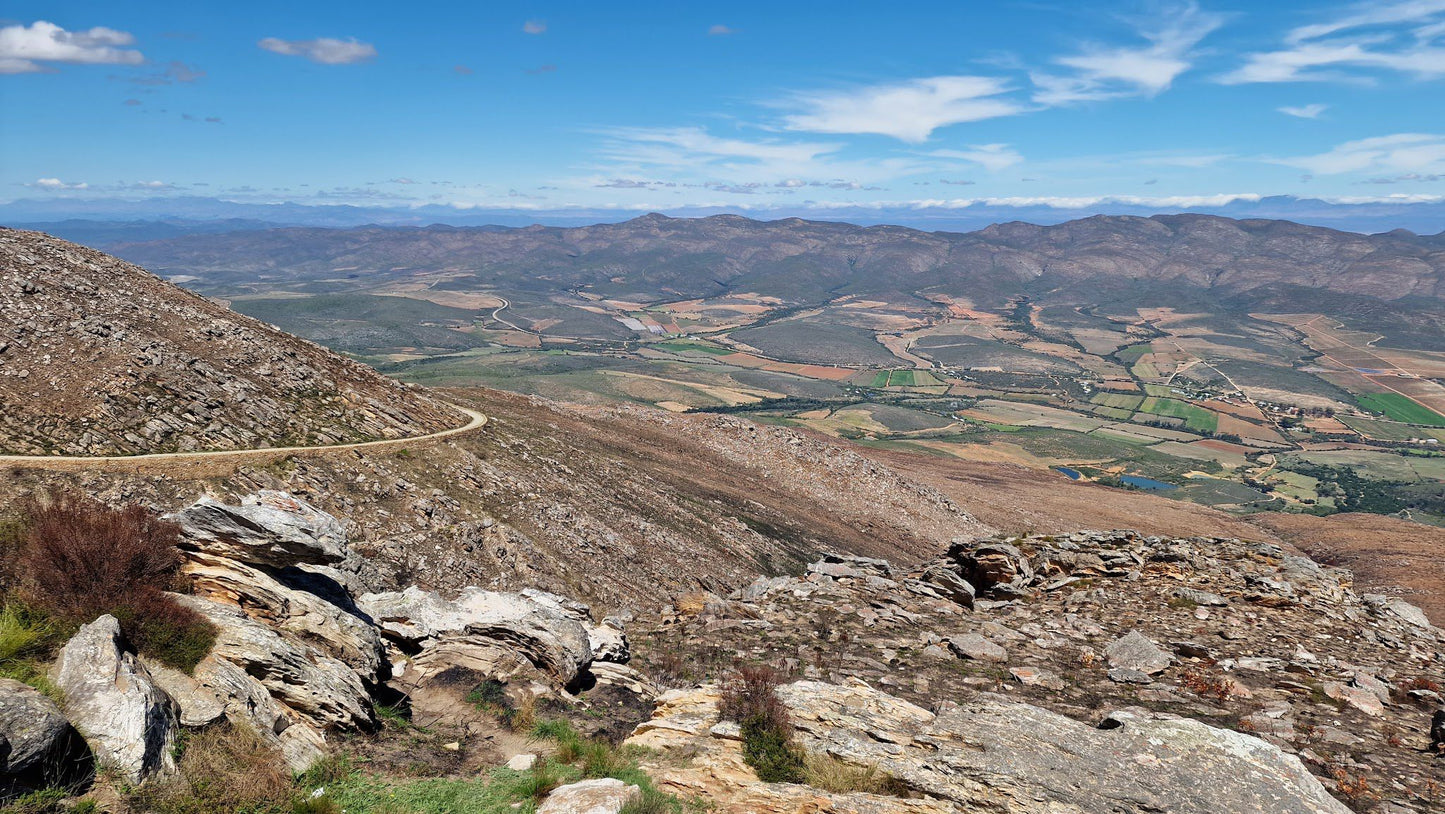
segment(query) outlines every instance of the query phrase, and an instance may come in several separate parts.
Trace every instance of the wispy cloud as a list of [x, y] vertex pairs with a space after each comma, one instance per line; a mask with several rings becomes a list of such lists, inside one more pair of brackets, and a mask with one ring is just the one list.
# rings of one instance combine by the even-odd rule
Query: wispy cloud
[[48, 70], [46, 63], [140, 65], [146, 60], [140, 51], [123, 47], [134, 45], [134, 37], [128, 33], [102, 27], [95, 27], [85, 31], [70, 32], [48, 21], [37, 21], [29, 26], [11, 25], [0, 28], [0, 74], [34, 73]]
[[320, 38], [308, 40], [288, 40], [272, 37], [259, 40], [258, 46], [265, 50], [288, 56], [300, 56], [320, 64], [333, 65], [352, 64], [365, 62], [375, 58], [378, 52], [372, 44], [361, 42], [353, 38], [342, 39], [328, 38]]
[[523, 32], [530, 35], [540, 35], [546, 32], [548, 28], [547, 23], [541, 20], [527, 20], [522, 27]]
[[38, 179], [32, 183], [25, 185], [37, 188], [49, 190], [83, 190], [88, 188], [89, 184], [85, 182], [65, 182], [58, 178], [48, 177]]
[[1272, 159], [1273, 163], [1301, 168], [1315, 175], [1332, 175], [1361, 172], [1383, 172], [1429, 174], [1445, 173], [1445, 136], [1433, 134], [1404, 133], [1345, 142], [1326, 152], [1314, 155]]
[[724, 36], [737, 33], [737, 30], [726, 25], [720, 24], [711, 25], [707, 32], [709, 36]]
[[1024, 160], [1022, 155], [1006, 144], [986, 144], [984, 145], [974, 145], [965, 150], [945, 149], [932, 151], [927, 154], [931, 157], [963, 161], [979, 164], [989, 171], [998, 171], [1020, 163]]
[[1399, 0], [1358, 6], [1352, 11], [1329, 21], [1297, 27], [1286, 34], [1280, 49], [1248, 54], [1243, 65], [1219, 78], [1225, 84], [1369, 79], [1360, 69], [1402, 73], [1424, 78], [1445, 76], [1445, 0]]
[[926, 141], [935, 130], [949, 125], [1015, 115], [1026, 109], [1018, 102], [1002, 96], [1012, 89], [1004, 79], [985, 76], [940, 76], [887, 84], [873, 85], [846, 90], [795, 94], [791, 102], [799, 111], [785, 117], [785, 125], [790, 130], [836, 134], [879, 134], [914, 143]]
[[1284, 106], [1277, 108], [1277, 111], [1289, 116], [1306, 119], [1317, 119], [1328, 109], [1328, 105], [1316, 103], [1300, 106]]
[[1133, 22], [1138, 35], [1147, 44], [1118, 46], [1095, 45], [1085, 48], [1082, 53], [1053, 59], [1054, 64], [1071, 70], [1066, 73], [1035, 71], [1029, 75], [1035, 87], [1033, 101], [1045, 107], [1133, 96], [1152, 97], [1169, 88], [1178, 77], [1192, 67], [1195, 47], [1225, 22], [1222, 15], [1206, 12], [1193, 2], [1168, 9], [1157, 17]]
[[460, 64], [453, 66], [452, 70], [455, 74], [463, 76], [469, 76], [474, 74], [474, 70], [466, 65]]

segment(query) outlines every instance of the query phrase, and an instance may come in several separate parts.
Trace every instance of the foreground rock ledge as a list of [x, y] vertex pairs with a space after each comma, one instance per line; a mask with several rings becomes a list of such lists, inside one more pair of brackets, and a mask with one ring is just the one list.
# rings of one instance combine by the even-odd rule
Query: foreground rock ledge
[[[923, 798], [912, 800], [861, 794], [832, 795], [798, 786], [760, 783], [741, 761], [741, 747], [732, 728], [719, 726], [715, 688], [672, 691], [661, 697], [655, 719], [639, 726], [627, 743], [659, 750], [657, 764], [648, 766], [661, 788], [681, 794], [704, 794], [726, 812], [782, 812], [813, 804], [818, 810], [888, 812], [981, 812], [1019, 814], [1117, 814], [1121, 812], [1167, 811], [1176, 814], [1217, 814], [1221, 812], [1278, 812], [1282, 814], [1348, 814], [1349, 809], [1333, 798], [1297, 758], [1260, 739], [1186, 719], [1157, 718], [1142, 710], [1122, 710], [1108, 715], [1099, 728], [990, 693], [937, 714], [854, 681], [845, 686], [805, 680], [778, 688], [804, 750], [859, 767], [877, 767]], [[668, 753], [696, 755], [681, 768], [668, 761]]]

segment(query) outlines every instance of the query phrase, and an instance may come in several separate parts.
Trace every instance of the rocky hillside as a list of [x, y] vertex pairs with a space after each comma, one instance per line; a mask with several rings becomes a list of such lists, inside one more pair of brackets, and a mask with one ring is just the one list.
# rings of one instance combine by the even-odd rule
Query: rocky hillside
[[688, 220], [649, 215], [623, 223], [574, 228], [530, 227], [518, 229], [431, 227], [427, 228], [285, 229], [191, 236], [115, 247], [119, 255], [167, 273], [196, 275], [216, 284], [238, 275], [266, 275], [277, 280], [321, 279], [343, 269], [385, 275], [396, 270], [471, 274], [455, 285], [532, 291], [584, 289], [607, 295], [693, 297], [745, 291], [810, 303], [838, 295], [939, 290], [983, 301], [1087, 283], [1097, 291], [1119, 290], [1137, 282], [1240, 298], [1242, 303], [1309, 289], [1392, 301], [1410, 298], [1438, 299], [1445, 294], [1445, 238], [1398, 232], [1367, 236], [1281, 221], [1239, 220], [1204, 215], [1098, 216], [1048, 227], [1009, 222], [969, 234], [927, 232], [892, 226], [867, 227], [792, 219], [764, 222], [728, 215]]
[[34, 232], [0, 229], [0, 454], [104, 455], [339, 443], [420, 435], [466, 423], [454, 410], [326, 350], [228, 310], [110, 256]]
[[[1132, 532], [1079, 532], [1062, 535], [958, 540], [942, 557], [914, 568], [896, 568], [886, 561], [835, 557], [813, 564], [806, 576], [762, 579], [731, 595], [688, 597], [657, 622], [632, 628], [638, 667], [680, 687], [720, 676], [740, 660], [768, 663], [802, 681], [778, 689], [805, 747], [857, 766], [874, 766], [943, 805], [880, 807], [879, 811], [1019, 812], [1222, 811], [1338, 812], [1348, 808], [1314, 789], [1316, 780], [1352, 809], [1388, 813], [1445, 809], [1435, 752], [1445, 734], [1431, 730], [1442, 700], [1439, 676], [1445, 661], [1445, 636], [1417, 608], [1394, 597], [1354, 592], [1350, 572], [1316, 563], [1277, 546], [1230, 539], [1145, 537]], [[757, 783], [743, 763], [737, 733], [719, 722], [717, 690], [706, 684], [663, 696], [655, 721], [639, 729], [635, 741], [663, 751], [652, 765], [661, 783], [673, 789], [704, 790], [727, 811], [789, 811], [820, 794]], [[876, 810], [823, 796], [837, 811]]]
[[489, 390], [451, 390], [444, 395], [456, 404], [484, 409], [490, 419], [484, 429], [396, 450], [367, 449], [291, 454], [264, 465], [250, 461], [149, 462], [106, 471], [16, 467], [0, 481], [0, 504], [49, 489], [70, 486], [117, 504], [139, 499], [162, 511], [174, 511], [202, 491], [232, 500], [264, 488], [292, 492], [347, 520], [364, 579], [381, 590], [406, 581], [449, 591], [476, 584], [499, 591], [538, 586], [609, 607], [653, 605], [674, 594], [706, 589], [727, 592], [760, 574], [798, 573], [822, 551], [920, 561], [953, 536], [989, 532], [954, 501], [859, 454], [811, 436], [722, 416], [673, 414], [637, 407], [575, 407]]

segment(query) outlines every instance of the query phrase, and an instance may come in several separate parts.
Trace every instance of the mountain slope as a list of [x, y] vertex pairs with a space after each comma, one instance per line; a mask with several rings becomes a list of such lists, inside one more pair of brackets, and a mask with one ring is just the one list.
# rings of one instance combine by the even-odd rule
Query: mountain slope
[[792, 219], [764, 222], [728, 215], [686, 220], [649, 215], [623, 223], [574, 228], [471, 229], [436, 226], [426, 228], [290, 229], [186, 237], [118, 246], [117, 253], [136, 262], [222, 284], [231, 274], [266, 275], [284, 280], [315, 279], [343, 270], [381, 276], [396, 272], [446, 272], [470, 275], [455, 283], [550, 290], [582, 288], [606, 295], [707, 296], [729, 291], [752, 291], [793, 301], [816, 301], [834, 295], [939, 289], [987, 300], [1087, 281], [1129, 285], [1138, 280], [1234, 295], [1280, 286], [1308, 288], [1393, 301], [1408, 298], [1440, 299], [1445, 291], [1445, 238], [1400, 232], [1364, 236], [1282, 221], [1240, 220], [1201, 215], [1140, 217], [1099, 216], [1052, 226], [1008, 223], [965, 234], [921, 231], [893, 226], [867, 227]]
[[35, 232], [0, 231], [0, 453], [98, 455], [339, 443], [425, 434], [464, 423], [454, 410], [334, 353], [233, 312], [112, 257]]

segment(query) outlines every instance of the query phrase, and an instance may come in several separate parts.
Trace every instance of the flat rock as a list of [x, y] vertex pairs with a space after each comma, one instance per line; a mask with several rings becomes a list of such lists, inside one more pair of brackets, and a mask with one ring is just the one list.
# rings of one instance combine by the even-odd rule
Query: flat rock
[[1008, 658], [1008, 653], [1006, 649], [996, 644], [982, 635], [975, 633], [952, 636], [947, 643], [951, 651], [960, 658], [998, 663], [1006, 662]]
[[1173, 662], [1173, 657], [1136, 629], [1112, 642], [1105, 649], [1105, 655], [1111, 668], [1137, 671], [1151, 675], [1161, 672], [1169, 667]]
[[628, 804], [640, 796], [640, 787], [612, 778], [601, 778], [581, 781], [559, 787], [550, 793], [536, 810], [536, 814], [618, 814]]

